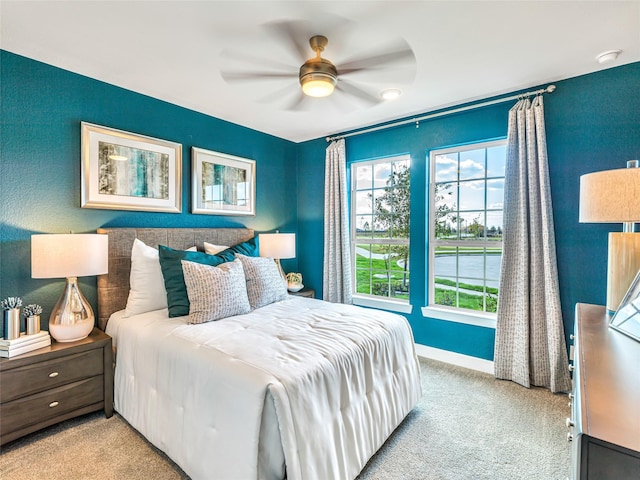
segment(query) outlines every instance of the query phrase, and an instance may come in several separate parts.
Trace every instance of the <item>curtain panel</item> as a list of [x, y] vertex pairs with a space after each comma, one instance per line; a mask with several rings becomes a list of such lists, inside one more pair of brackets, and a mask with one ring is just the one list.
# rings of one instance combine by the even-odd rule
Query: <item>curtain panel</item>
[[536, 96], [532, 103], [529, 99], [521, 100], [509, 111], [507, 158], [505, 181], [503, 253], [497, 318], [494, 363], [495, 377], [514, 381], [528, 388], [532, 385], [546, 387], [553, 392], [569, 391], [571, 387], [559, 292], [551, 195], [548, 168], [543, 102], [542, 96]]
[[326, 150], [325, 177], [324, 241], [323, 295], [323, 299], [330, 302], [352, 304], [351, 268], [348, 207], [347, 196], [345, 139], [340, 139], [331, 143]]

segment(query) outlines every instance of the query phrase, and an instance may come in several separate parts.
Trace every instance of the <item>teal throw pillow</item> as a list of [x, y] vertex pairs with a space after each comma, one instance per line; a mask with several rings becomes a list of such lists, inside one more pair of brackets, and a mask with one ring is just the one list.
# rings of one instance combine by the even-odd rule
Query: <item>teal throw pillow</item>
[[240, 253], [249, 256], [259, 256], [257, 237], [229, 248], [215, 255], [211, 255], [201, 252], [175, 250], [159, 244], [159, 258], [166, 291], [169, 317], [175, 317], [188, 315], [190, 305], [181, 262], [184, 260], [207, 265], [216, 266], [235, 259], [235, 253]]
[[259, 256], [259, 252], [258, 237], [256, 236], [251, 239], [231, 247], [218, 253], [217, 255], [227, 255], [232, 252], [235, 259], [235, 252], [246, 256], [257, 257]]

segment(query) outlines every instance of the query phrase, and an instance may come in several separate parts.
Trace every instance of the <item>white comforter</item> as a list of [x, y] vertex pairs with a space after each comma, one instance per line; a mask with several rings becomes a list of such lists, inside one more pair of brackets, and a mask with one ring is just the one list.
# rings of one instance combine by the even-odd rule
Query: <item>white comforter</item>
[[290, 298], [246, 314], [200, 325], [186, 325], [184, 318], [168, 319], [166, 309], [125, 319], [120, 312], [112, 317], [107, 327], [116, 347], [115, 409], [155, 445], [164, 451], [194, 479], [244, 479], [283, 478], [294, 480], [353, 479], [416, 403], [421, 395], [419, 369], [410, 328], [404, 317], [386, 312], [298, 297]]

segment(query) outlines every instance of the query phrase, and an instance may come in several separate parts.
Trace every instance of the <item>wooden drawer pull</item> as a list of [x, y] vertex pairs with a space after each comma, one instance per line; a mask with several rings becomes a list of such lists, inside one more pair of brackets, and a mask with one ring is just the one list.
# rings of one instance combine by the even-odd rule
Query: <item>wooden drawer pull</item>
[[57, 401], [53, 401], [55, 402], [51, 402], [49, 405], [50, 408], [53, 408], [59, 405], [59, 402]]
[[58, 376], [60, 374], [57, 372], [52, 372], [48, 375], [50, 378], [54, 378]]

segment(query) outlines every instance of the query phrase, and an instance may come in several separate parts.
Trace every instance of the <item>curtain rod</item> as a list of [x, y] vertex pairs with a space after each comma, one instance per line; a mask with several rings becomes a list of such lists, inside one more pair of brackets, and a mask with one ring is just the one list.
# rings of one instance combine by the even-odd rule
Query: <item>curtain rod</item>
[[551, 93], [556, 90], [556, 86], [552, 84], [543, 89], [527, 92], [480, 103], [452, 109], [406, 120], [394, 122], [382, 125], [348, 133], [326, 137], [326, 141], [329, 142], [349, 137], [395, 127], [413, 123], [417, 124], [421, 121], [452, 114], [496, 104], [511, 100], [524, 98], [535, 95], [540, 95], [544, 93]]

